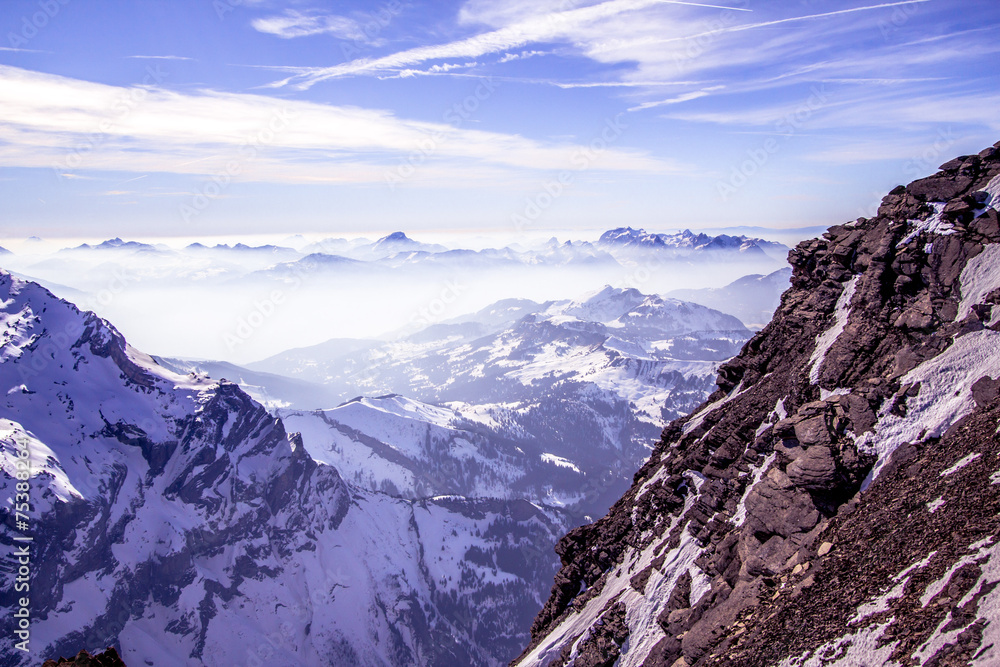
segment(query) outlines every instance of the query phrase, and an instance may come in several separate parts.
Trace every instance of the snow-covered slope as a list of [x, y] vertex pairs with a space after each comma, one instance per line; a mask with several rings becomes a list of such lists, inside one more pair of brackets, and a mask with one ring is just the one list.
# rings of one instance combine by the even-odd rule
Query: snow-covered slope
[[571, 531], [557, 546], [563, 564], [550, 598], [534, 623], [532, 642], [514, 664], [524, 666], [642, 665], [774, 667], [1000, 665], [1000, 366], [1000, 225], [995, 196], [1000, 186], [999, 145], [949, 162], [935, 175], [890, 192], [876, 217], [838, 226], [792, 251], [793, 276], [774, 319], [719, 371], [718, 390], [693, 414], [670, 424], [631, 488], [599, 522]]
[[[10, 500], [25, 492], [29, 508], [5, 504], [0, 539], [10, 549], [26, 545], [30, 555], [30, 591], [15, 593], [16, 563], [5, 558], [0, 573], [0, 665], [37, 664], [38, 658], [115, 645], [128, 665], [233, 665], [238, 664], [323, 665], [499, 665], [509, 659], [523, 642], [532, 611], [541, 601], [554, 565], [547, 548], [566, 524], [557, 510], [543, 510], [526, 503], [445, 497], [411, 501], [351, 488], [332, 466], [313, 461], [303, 440], [233, 384], [173, 373], [128, 345], [110, 324], [55, 297], [39, 286], [0, 273], [0, 493]], [[31, 617], [30, 655], [15, 648], [13, 611], [27, 595]]]
[[312, 434], [314, 455], [337, 466], [349, 480], [369, 488], [415, 498], [425, 493], [486, 494], [495, 497], [527, 497], [540, 504], [569, 508], [580, 518], [602, 512], [626, 488], [631, 472], [648, 457], [649, 443], [668, 420], [692, 409], [708, 394], [717, 365], [735, 353], [750, 334], [736, 318], [693, 304], [609, 287], [579, 299], [539, 304], [523, 300], [507, 300], [483, 310], [479, 315], [437, 325], [402, 340], [332, 358], [323, 356], [330, 348], [295, 350], [253, 367], [325, 384], [347, 396], [368, 396], [333, 409], [280, 411], [289, 427]]

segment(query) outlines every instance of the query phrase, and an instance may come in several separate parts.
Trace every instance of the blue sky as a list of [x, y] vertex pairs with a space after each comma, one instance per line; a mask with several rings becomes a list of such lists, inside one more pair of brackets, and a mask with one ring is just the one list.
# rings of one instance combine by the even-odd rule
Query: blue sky
[[468, 0], [464, 2], [333, 2], [302, 0], [4, 0], [0, 15], [0, 241], [27, 237], [131, 237], [273, 234], [376, 234], [384, 231], [575, 232], [629, 225], [659, 230], [757, 225], [784, 227], [836, 224], [871, 212], [885, 190], [928, 173], [953, 155], [975, 152], [1000, 139], [1000, 5], [993, 0], [886, 3], [827, 0], [682, 2], [655, 0]]

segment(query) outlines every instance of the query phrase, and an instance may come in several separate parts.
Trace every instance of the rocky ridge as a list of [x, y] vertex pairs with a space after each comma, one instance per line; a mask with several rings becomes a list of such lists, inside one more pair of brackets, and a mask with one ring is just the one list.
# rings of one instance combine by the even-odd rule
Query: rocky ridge
[[1000, 358], [1000, 143], [977, 154], [948, 161], [938, 174], [892, 190], [874, 217], [831, 228], [822, 238], [804, 242], [789, 254], [793, 279], [772, 322], [719, 371], [718, 389], [701, 409], [670, 424], [626, 495], [598, 522], [571, 531], [556, 547], [563, 563], [548, 601], [533, 625], [531, 644], [514, 664], [596, 666], [809, 665], [991, 665], [1000, 663], [1000, 543], [1000, 442], [998, 438]]

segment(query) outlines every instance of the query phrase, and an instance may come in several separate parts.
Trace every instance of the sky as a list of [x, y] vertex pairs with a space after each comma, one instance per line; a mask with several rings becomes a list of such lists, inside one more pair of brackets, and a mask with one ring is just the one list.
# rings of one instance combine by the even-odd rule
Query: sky
[[886, 190], [927, 174], [955, 155], [976, 152], [1000, 139], [1000, 4], [993, 0], [836, 1], [472, 0], [453, 2], [278, 0], [3, 0], [0, 17], [0, 246], [32, 236], [53, 239], [236, 237], [261, 234], [370, 235], [391, 231], [524, 234], [554, 231], [564, 236], [628, 225], [656, 231], [744, 226], [790, 228], [835, 224], [872, 214]]

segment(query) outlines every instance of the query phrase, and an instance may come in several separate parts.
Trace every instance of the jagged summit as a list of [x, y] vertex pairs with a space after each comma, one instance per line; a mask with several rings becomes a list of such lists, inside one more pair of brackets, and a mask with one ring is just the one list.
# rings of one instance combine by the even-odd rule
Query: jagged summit
[[514, 665], [742, 665], [1000, 665], [1000, 515], [1000, 445], [995, 434], [1000, 417], [1000, 156], [998, 146], [947, 162], [937, 174], [891, 191], [874, 217], [839, 226], [791, 251], [792, 280], [774, 319], [720, 370], [717, 392], [695, 412], [670, 424], [628, 493], [599, 522], [570, 532], [556, 547], [563, 564], [548, 602], [534, 623], [532, 643]]
[[781, 244], [745, 236], [734, 236], [723, 234], [715, 236], [704, 233], [694, 233], [688, 229], [672, 234], [664, 234], [650, 233], [642, 229], [634, 229], [630, 227], [623, 227], [604, 232], [598, 240], [598, 245], [608, 247], [638, 248], [645, 249], [668, 249], [676, 251], [694, 251], [706, 253], [719, 253], [736, 252], [744, 255], [766, 257], [765, 248], [774, 251], [787, 251], [786, 247]]

